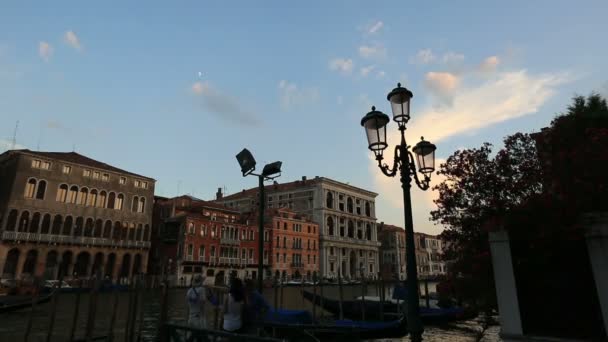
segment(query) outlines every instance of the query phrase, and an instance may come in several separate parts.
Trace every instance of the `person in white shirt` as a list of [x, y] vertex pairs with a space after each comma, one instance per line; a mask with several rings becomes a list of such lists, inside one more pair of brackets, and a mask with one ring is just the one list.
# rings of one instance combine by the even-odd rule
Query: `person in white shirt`
[[186, 300], [189, 308], [188, 323], [191, 327], [206, 329], [207, 327], [207, 321], [205, 315], [205, 303], [208, 299], [205, 289], [203, 286], [203, 277], [200, 275], [195, 275], [192, 281], [192, 284], [186, 295]]
[[223, 310], [223, 329], [226, 331], [236, 333], [240, 332], [242, 328], [242, 315], [244, 307], [244, 294], [242, 282], [240, 279], [236, 278], [232, 280], [229, 292], [224, 301]]

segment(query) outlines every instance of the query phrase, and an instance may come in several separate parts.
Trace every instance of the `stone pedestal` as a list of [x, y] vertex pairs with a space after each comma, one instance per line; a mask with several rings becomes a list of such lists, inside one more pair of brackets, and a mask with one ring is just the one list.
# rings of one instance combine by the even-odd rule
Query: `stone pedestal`
[[605, 331], [608, 332], [608, 212], [592, 213], [584, 215], [584, 219], [586, 232], [585, 236], [588, 249], [588, 253], [595, 283], [604, 323]]
[[513, 339], [521, 338], [523, 335], [515, 278], [513, 269], [509, 237], [506, 231], [489, 232], [489, 238], [494, 274], [501, 327], [501, 336], [505, 341]]

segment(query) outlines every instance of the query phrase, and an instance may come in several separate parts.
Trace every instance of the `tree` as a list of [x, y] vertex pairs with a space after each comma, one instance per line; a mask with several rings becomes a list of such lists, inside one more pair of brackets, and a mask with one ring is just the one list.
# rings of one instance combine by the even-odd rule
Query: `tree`
[[460, 293], [467, 299], [480, 299], [488, 305], [494, 302], [494, 288], [488, 240], [488, 227], [493, 225], [511, 209], [521, 204], [531, 196], [540, 192], [542, 188], [541, 166], [536, 155], [535, 142], [529, 134], [517, 133], [504, 139], [504, 148], [492, 155], [492, 144], [484, 143], [480, 148], [457, 151], [444, 162], [437, 173], [446, 177], [445, 181], [434, 187], [439, 193], [439, 198], [435, 202], [437, 209], [431, 212], [432, 220], [445, 226], [442, 238], [448, 243], [444, 258], [452, 262], [450, 271], [469, 279], [467, 287], [471, 293]]

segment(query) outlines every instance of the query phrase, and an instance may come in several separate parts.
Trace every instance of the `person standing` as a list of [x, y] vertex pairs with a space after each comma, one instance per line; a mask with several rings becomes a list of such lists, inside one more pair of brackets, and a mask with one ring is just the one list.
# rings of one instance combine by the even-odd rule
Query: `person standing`
[[223, 329], [228, 332], [237, 333], [241, 331], [242, 327], [242, 317], [244, 306], [244, 293], [241, 279], [235, 278], [231, 282], [229, 292], [224, 301], [223, 310]]
[[193, 277], [191, 288], [187, 291], [186, 298], [189, 310], [188, 321], [188, 325], [196, 328], [207, 329], [207, 322], [205, 314], [205, 302], [209, 301], [204, 287], [203, 286], [203, 278], [200, 274]]

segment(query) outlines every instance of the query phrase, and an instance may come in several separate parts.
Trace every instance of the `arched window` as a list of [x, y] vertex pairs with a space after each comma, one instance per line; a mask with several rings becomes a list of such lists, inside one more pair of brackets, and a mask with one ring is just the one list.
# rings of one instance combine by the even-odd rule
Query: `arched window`
[[139, 201], [138, 208], [138, 212], [140, 213], [144, 213], [145, 205], [145, 198], [143, 197], [141, 197]]
[[139, 200], [138, 196], [134, 196], [132, 202], [131, 211], [133, 212], [137, 212], [137, 211]]
[[111, 237], [112, 223], [110, 220], [107, 220], [105, 223], [102, 236], [104, 238], [109, 238]]
[[15, 231], [17, 227], [18, 212], [16, 209], [12, 209], [9, 213], [7, 220], [7, 224], [6, 229], [8, 231]]
[[120, 240], [122, 231], [122, 226], [120, 222], [115, 222], [114, 224], [114, 228], [112, 232], [112, 239], [116, 240]]
[[77, 237], [78, 237], [82, 236], [84, 224], [84, 219], [81, 217], [77, 217], [75, 226], [73, 231], [73, 235]]
[[119, 193], [116, 199], [115, 207], [114, 208], [118, 210], [122, 210], [123, 209], [124, 195]]
[[29, 212], [25, 211], [23, 213], [22, 211], [21, 217], [19, 221], [18, 231], [21, 232], [26, 232], [30, 221]]
[[92, 218], [88, 218], [86, 221], [85, 225], [84, 234], [85, 237], [90, 237], [93, 235], [94, 223]]
[[371, 233], [372, 233], [370, 224], [367, 224], [366, 227], [366, 238], [367, 240], [371, 240]]
[[64, 222], [62, 231], [62, 235], [70, 236], [72, 227], [73, 224], [73, 220], [71, 216], [67, 216]]
[[286, 237], [283, 237], [283, 248], [287, 248]]
[[38, 183], [37, 189], [36, 192], [36, 199], [44, 200], [46, 189], [47, 184], [46, 181], [42, 180], [41, 179]]
[[370, 217], [371, 215], [371, 209], [370, 204], [371, 203], [367, 202], [365, 204], [365, 212], [366, 216]]
[[327, 192], [326, 201], [326, 207], [329, 208], [333, 208], [333, 204], [334, 200], [333, 195], [331, 192]]
[[87, 200], [88, 194], [88, 188], [84, 187], [80, 189], [80, 190], [77, 202], [78, 205], [85, 205]]
[[60, 215], [56, 215], [53, 220], [51, 234], [55, 235], [59, 235], [61, 233], [62, 223], [62, 216]]
[[35, 179], [31, 178], [27, 181], [24, 194], [25, 199], [26, 198], [34, 198], [35, 191], [37, 183], [37, 182]]
[[348, 237], [353, 238], [354, 238], [354, 222], [351, 220], [349, 220], [348, 223]]
[[101, 219], [97, 219], [95, 223], [95, 226], [93, 234], [94, 237], [100, 237], [102, 236], [103, 222]]
[[51, 215], [49, 214], [45, 214], [43, 218], [41, 229], [41, 234], [47, 234], [50, 232], [51, 224]]
[[68, 189], [68, 185], [66, 184], [61, 184], [58, 189], [56, 199], [56, 201], [61, 202], [66, 202]]
[[125, 222], [125, 223], [122, 224], [121, 235], [121, 240], [127, 240], [129, 234], [128, 229], [129, 231], [129, 224]]
[[107, 207], [109, 209], [114, 209], [115, 207], [115, 194], [114, 192], [110, 192], [108, 196]]
[[97, 206], [101, 208], [105, 208], [106, 204], [107, 197], [107, 193], [105, 191], [101, 191], [99, 194], [99, 197], [97, 202]]
[[334, 234], [334, 222], [332, 217], [328, 217], [327, 220], [328, 235], [333, 236]]
[[37, 233], [40, 223], [41, 216], [40, 213], [36, 212], [33, 216], [30, 224], [29, 231], [31, 233]]
[[137, 241], [141, 241], [142, 240], [143, 230], [143, 226], [142, 224], [138, 224], [136, 232], [135, 240]]
[[145, 241], [149, 241], [150, 239], [150, 227], [149, 225], [145, 225], [144, 228], [144, 233], [143, 240]]
[[77, 201], [78, 189], [78, 187], [74, 185], [75, 186], [70, 187], [69, 193], [68, 196], [68, 203], [74, 203], [74, 205]]
[[359, 240], [363, 239], [363, 231], [361, 229], [357, 229], [357, 239], [361, 239]]
[[347, 210], [349, 213], [353, 213], [353, 202], [352, 198], [348, 197], [347, 200]]
[[135, 225], [134, 223], [130, 223], [129, 225], [128, 234], [128, 240], [133, 241], [135, 236]]
[[96, 189], [92, 189], [87, 199], [86, 205], [89, 206], [94, 207], [96, 204], [98, 195], [98, 191]]

